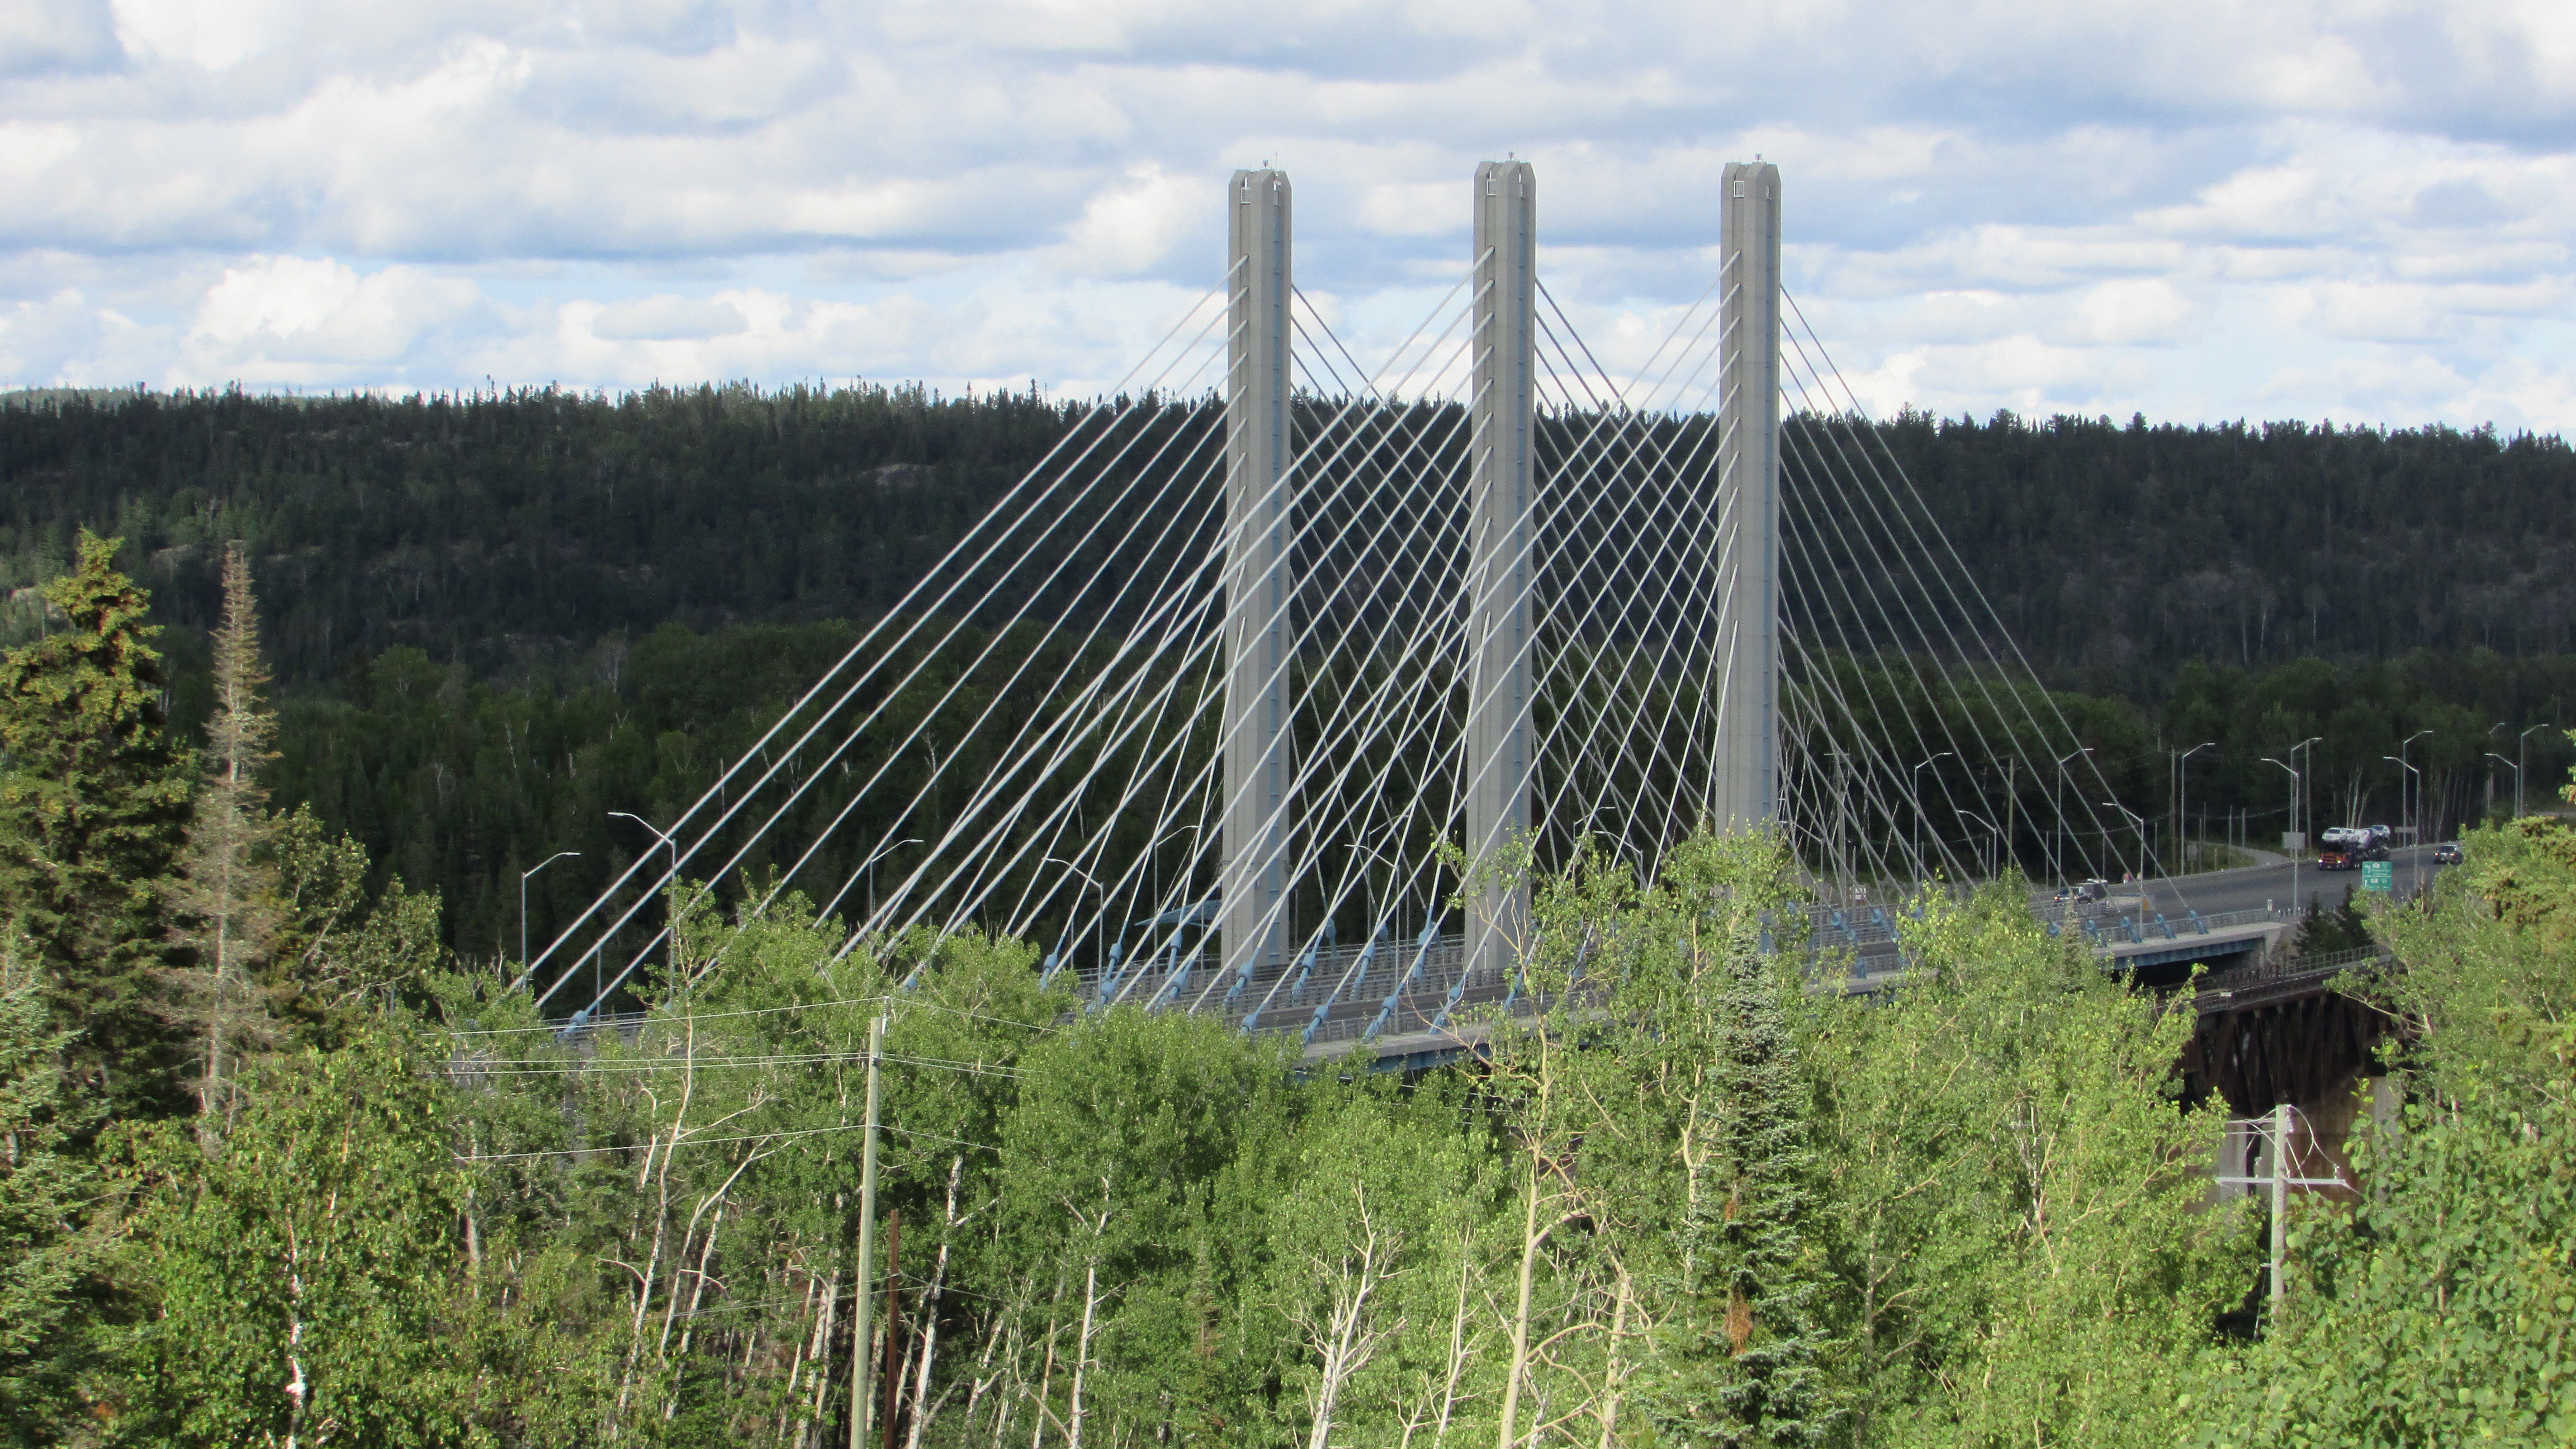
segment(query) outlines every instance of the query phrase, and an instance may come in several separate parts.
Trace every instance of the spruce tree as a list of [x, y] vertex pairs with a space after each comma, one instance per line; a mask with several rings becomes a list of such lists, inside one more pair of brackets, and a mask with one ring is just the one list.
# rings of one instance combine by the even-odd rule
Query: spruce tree
[[1714, 1025], [1711, 1073], [1723, 1119], [1684, 1227], [1687, 1273], [1680, 1297], [1685, 1307], [1659, 1332], [1659, 1364], [1642, 1397], [1667, 1442], [1717, 1446], [1811, 1445], [1824, 1442], [1838, 1418], [1823, 1364], [1831, 1344], [1822, 1324], [1825, 1263], [1810, 1223], [1818, 1205], [1805, 1090], [1793, 1041], [1750, 925], [1730, 933]]
[[49, 1004], [59, 1023], [79, 1029], [72, 1066], [84, 1090], [101, 1091], [120, 1112], [167, 1111], [182, 1104], [176, 1075], [186, 1042], [165, 1011], [161, 883], [169, 872], [189, 809], [191, 762], [167, 737], [161, 691], [165, 680], [145, 594], [113, 566], [119, 542], [82, 531], [75, 571], [46, 585], [44, 595], [68, 626], [0, 658], [0, 915], [17, 920], [46, 969]]
[[99, 1199], [97, 1170], [73, 1145], [95, 1127], [95, 1108], [66, 1089], [61, 1064], [72, 1035], [49, 1021], [26, 944], [18, 933], [0, 926], [0, 1443], [51, 1442], [78, 1412], [71, 1385], [78, 1367], [83, 1337], [83, 1298], [109, 1238], [94, 1207]]
[[193, 953], [188, 1010], [202, 1031], [197, 1079], [201, 1137], [209, 1147], [219, 1142], [233, 1115], [231, 1078], [243, 1049], [266, 1044], [270, 1017], [251, 972], [269, 955], [282, 921], [278, 875], [264, 848], [277, 829], [266, 811], [258, 770], [275, 755], [267, 750], [275, 719], [258, 694], [267, 677], [260, 656], [255, 602], [247, 562], [236, 544], [226, 552], [223, 570], [223, 617], [213, 639], [214, 708], [206, 726], [207, 748], [191, 826], [164, 897], [175, 918], [171, 939]]

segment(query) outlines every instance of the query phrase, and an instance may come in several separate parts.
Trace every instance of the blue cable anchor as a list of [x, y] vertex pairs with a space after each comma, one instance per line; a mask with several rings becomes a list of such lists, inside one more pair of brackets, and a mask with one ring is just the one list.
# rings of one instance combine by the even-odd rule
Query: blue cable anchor
[[[1299, 973], [1285, 993], [1292, 1004], [1298, 992], [1302, 990], [1315, 961], [1315, 953], [1311, 947], [1301, 956]], [[1247, 1034], [1255, 1030], [1262, 1008], [1257, 1006], [1245, 1016], [1241, 1030]], [[1245, 980], [1250, 978], [1251, 966], [1248, 961], [1244, 969]]]
[[[1347, 981], [1337, 980], [1334, 987], [1316, 1007], [1301, 1037], [1301, 1046], [1310, 1045], [1331, 1007], [1339, 998], [1340, 992]], [[1358, 964], [1360, 971], [1364, 976], [1370, 956], [1370, 949], [1364, 949]], [[1311, 971], [1316, 955], [1310, 946], [1306, 959], [1306, 971]], [[1300, 982], [1306, 978], [1301, 971]]]
[[[1388, 994], [1375, 1018], [1362, 1037], [1363, 1041], [1373, 1040], [1383, 1030], [1404, 990], [1420, 976], [1437, 928], [1435, 922], [1426, 926], [1419, 940], [1417, 952], [1412, 965]], [[1462, 969], [1461, 980], [1463, 984], [1464, 974]]]
[[1123, 943], [1114, 941], [1109, 947], [1107, 961], [1095, 1003], [1095, 1009], [1103, 1009], [1109, 1002], [1111, 992], [1122, 974], [1119, 967]]

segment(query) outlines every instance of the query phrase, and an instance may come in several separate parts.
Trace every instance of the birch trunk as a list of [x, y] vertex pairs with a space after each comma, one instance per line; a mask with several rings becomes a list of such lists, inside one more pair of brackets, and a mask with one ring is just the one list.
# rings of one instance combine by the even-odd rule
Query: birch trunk
[[937, 1342], [938, 1316], [943, 1294], [945, 1269], [949, 1261], [950, 1245], [958, 1226], [957, 1199], [964, 1161], [962, 1154], [953, 1157], [945, 1195], [943, 1236], [934, 1261], [934, 1270], [924, 1295], [916, 1380], [912, 1393], [914, 1412], [906, 1439], [906, 1449], [920, 1449], [929, 1413], [929, 1388]]
[[1084, 1307], [1069, 1402], [1067, 1449], [1079, 1449], [1084, 1419], [1083, 1391], [1090, 1343], [1094, 1328], [1097, 1302], [1097, 1256], [1087, 1260]]
[[1499, 1423], [1498, 1449], [1512, 1449], [1521, 1384], [1528, 1361], [1528, 1325], [1535, 1264], [1541, 1240], [1539, 1229], [1540, 1159], [1537, 1144], [1532, 1142], [1529, 1177], [1525, 1194], [1524, 1242], [1517, 1273], [1516, 1303], [1511, 1325], [1510, 1351]]

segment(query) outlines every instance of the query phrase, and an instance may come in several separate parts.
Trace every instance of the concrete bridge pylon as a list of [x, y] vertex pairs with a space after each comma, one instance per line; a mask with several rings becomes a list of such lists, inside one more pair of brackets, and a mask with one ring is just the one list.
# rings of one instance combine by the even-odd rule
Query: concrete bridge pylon
[[1227, 668], [1222, 734], [1224, 794], [1219, 882], [1223, 963], [1229, 970], [1273, 965], [1287, 953], [1292, 760], [1290, 662], [1294, 576], [1291, 402], [1292, 188], [1283, 170], [1237, 170], [1229, 182], [1229, 336], [1225, 396], [1226, 468], [1225, 640]]
[[1758, 161], [1727, 164], [1721, 182], [1719, 533], [1720, 610], [1717, 652], [1723, 662], [1714, 743], [1716, 772], [1709, 798], [1717, 828], [1771, 827], [1779, 819], [1779, 495], [1781, 232], [1779, 167]]
[[[1467, 601], [1468, 696], [1462, 776], [1465, 847], [1472, 862], [1489, 862], [1531, 830], [1534, 668], [1532, 608], [1536, 540], [1533, 411], [1535, 385], [1536, 205], [1534, 168], [1522, 160], [1480, 164], [1474, 184]], [[1527, 889], [1488, 880], [1467, 902], [1465, 969], [1498, 973], [1512, 966], [1528, 912]]]

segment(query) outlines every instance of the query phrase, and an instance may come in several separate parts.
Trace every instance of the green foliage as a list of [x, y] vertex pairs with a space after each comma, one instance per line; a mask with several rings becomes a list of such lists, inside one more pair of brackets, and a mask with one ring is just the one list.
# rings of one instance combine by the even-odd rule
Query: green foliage
[[2351, 1147], [2363, 1193], [2348, 1210], [2309, 1210], [2294, 1220], [2291, 1285], [2263, 1343], [2215, 1381], [2202, 1411], [2201, 1442], [2218, 1445], [2564, 1444], [2576, 1437], [2576, 1028], [2576, 835], [2560, 823], [2527, 820], [2468, 839], [2469, 866], [2442, 879], [2431, 911], [2388, 912], [2381, 918], [2407, 968], [2383, 984], [2387, 1002], [2411, 1027], [2404, 1111]]
[[144, 594], [112, 566], [117, 542], [81, 532], [76, 570], [46, 586], [44, 597], [64, 614], [68, 627], [0, 655], [0, 913], [23, 927], [45, 962], [56, 1020], [80, 1028], [76, 1049], [82, 1075], [126, 1112], [167, 1110], [179, 1104], [174, 1067], [183, 1042], [158, 1007], [162, 937], [159, 882], [167, 875], [186, 819], [193, 763], [166, 738], [158, 695], [164, 681]]
[[102, 1255], [110, 1223], [95, 1214], [96, 1171], [75, 1144], [94, 1127], [95, 1107], [70, 1090], [60, 1061], [73, 1033], [50, 1024], [28, 943], [12, 928], [0, 937], [0, 1437], [11, 1443], [44, 1443], [67, 1427], [78, 1413], [74, 1382], [81, 1364], [86, 1282]]
[[[891, 1017], [880, 1205], [905, 1231], [873, 1271], [901, 1309], [887, 1344], [905, 1449], [1047, 1441], [1355, 1445], [2164, 1443], [2563, 1441], [2576, 1162], [2576, 836], [2540, 820], [2482, 837], [2424, 910], [2316, 917], [2306, 947], [2390, 938], [2407, 967], [2379, 984], [2416, 1044], [2403, 1129], [2361, 1141], [2362, 1203], [2300, 1216], [2294, 1293], [2254, 1347], [2223, 1347], [2211, 1329], [2253, 1278], [2250, 1223], [2205, 1199], [2217, 1120], [2173, 1095], [2189, 1023], [2040, 933], [2017, 898], [1914, 902], [1903, 989], [1873, 1005], [1822, 992], [1757, 949], [1799, 873], [1762, 837], [1685, 841], [1650, 882], [1575, 845], [1568, 869], [1537, 882], [1522, 988], [1537, 1015], [1469, 1023], [1487, 1059], [1412, 1082], [1308, 1062], [1221, 1019], [1129, 1009], [1094, 1015], [1039, 983], [1035, 948], [970, 932], [852, 941], [838, 918], [764, 872], [673, 892], [676, 944], [627, 990], [641, 1018], [568, 1032], [491, 974], [449, 971], [437, 893], [405, 890], [395, 866], [479, 890], [484, 930], [521, 851], [619, 806], [687, 799], [846, 627], [656, 634], [582, 691], [494, 690], [400, 650], [372, 661], [363, 694], [288, 708], [281, 771], [392, 844], [388, 862], [312, 808], [235, 821], [272, 918], [257, 933], [286, 1051], [245, 1032], [233, 1127], [219, 1139], [136, 1118], [111, 1137], [122, 1221], [97, 1216], [84, 1062], [131, 1074], [37, 1010], [21, 963], [0, 1003], [0, 1390], [25, 1441], [84, 1431], [84, 1387], [123, 1440], [522, 1444], [816, 1442], [845, 1412], [863, 1043], [880, 1012]], [[28, 952], [86, 1028], [152, 1006], [148, 918], [187, 780], [159, 728], [141, 600], [94, 539], [60, 592], [73, 627], [6, 661], [11, 904], [43, 929]], [[2079, 736], [2142, 754], [2154, 738], [2124, 705], [2067, 699]], [[94, 1268], [113, 1230], [135, 1316], [114, 1317]], [[1868, 725], [1884, 734], [1957, 725], [1920, 700]], [[923, 659], [925, 680], [984, 688], [957, 660]], [[1033, 631], [1004, 653], [1062, 649]], [[2265, 705], [2258, 733], [2301, 718]]]
[[1997, 891], [1963, 910], [1933, 897], [1905, 930], [1914, 958], [1904, 987], [1879, 1006], [1837, 999], [1819, 1002], [1805, 1047], [1815, 1088], [1840, 1319], [1850, 1340], [1858, 1441], [1889, 1444], [2167, 1443], [2164, 1408], [2191, 1383], [2218, 1311], [2241, 1295], [2251, 1280], [2248, 1223], [2207, 1206], [2204, 1171], [2220, 1136], [2218, 1108], [2187, 1110], [2172, 1098], [2173, 1073], [2192, 1023], [2104, 975], [2088, 955], [2045, 937], [2018, 902]]
[[155, 1287], [154, 1311], [131, 1332], [131, 1393], [116, 1428], [126, 1442], [330, 1440], [399, 1446], [471, 1442], [453, 1407], [471, 1377], [445, 1320], [456, 1264], [452, 1246], [464, 1181], [451, 1159], [441, 1090], [400, 1040], [375, 1034], [328, 1053], [310, 1052], [264, 1062], [245, 1075], [242, 1107], [221, 1153], [210, 1159], [176, 1122], [138, 1130], [124, 1170], [141, 1203], [131, 1228], [134, 1269]]
[[2357, 902], [2355, 890], [2348, 885], [2343, 900], [2330, 912], [2319, 896], [2311, 896], [2303, 913], [2294, 940], [2295, 948], [2301, 955], [2310, 957], [2370, 948], [2376, 942], [2368, 921]]
[[2484, 1088], [2409, 1105], [2392, 1133], [2374, 1134], [2351, 1150], [2367, 1195], [2348, 1212], [2303, 1213], [2290, 1237], [2295, 1273], [2270, 1335], [2239, 1369], [2215, 1380], [2201, 1442], [2220, 1446], [2564, 1445], [2576, 1434], [2576, 1136], [2576, 1112], [2565, 1086], [2524, 1104]]
[[[1260, 1217], [1265, 1272], [1242, 1316], [1256, 1354], [1266, 1338], [1277, 1346], [1271, 1369], [1282, 1387], [1280, 1418], [1312, 1449], [1410, 1432], [1433, 1437], [1491, 1396], [1491, 1373], [1480, 1369], [1492, 1332], [1473, 1296], [1491, 1251], [1503, 1183], [1488, 1128], [1454, 1078], [1437, 1079], [1409, 1092], [1387, 1077], [1364, 1074], [1348, 1078], [1320, 1076], [1308, 1088], [1293, 1139], [1279, 1159], [1266, 1204], [1249, 1205]], [[1216, 1431], [1223, 1416], [1203, 1414], [1202, 1428]], [[1191, 1349], [1209, 1358], [1220, 1345], [1212, 1340]]]
[[1660, 1343], [1662, 1381], [1648, 1398], [1667, 1440], [1679, 1443], [1808, 1445], [1823, 1442], [1838, 1416], [1823, 1362], [1834, 1348], [1820, 1312], [1826, 1265], [1816, 1230], [1820, 1201], [1806, 1118], [1807, 1094], [1776, 986], [1760, 959], [1753, 921], [1737, 919], [1717, 945], [1716, 990], [1704, 1054], [1713, 1118], [1689, 1168], [1694, 1176], [1678, 1235], [1683, 1266], [1676, 1312], [1664, 1323]]

